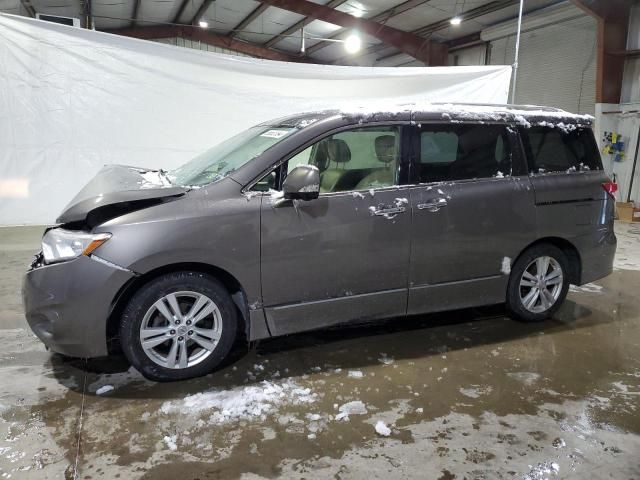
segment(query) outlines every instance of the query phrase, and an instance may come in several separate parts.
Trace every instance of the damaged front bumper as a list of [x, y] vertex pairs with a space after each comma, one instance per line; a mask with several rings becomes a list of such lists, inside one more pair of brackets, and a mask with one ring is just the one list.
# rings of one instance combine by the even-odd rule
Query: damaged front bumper
[[44, 265], [40, 254], [34, 261], [23, 279], [22, 294], [26, 320], [34, 333], [51, 351], [74, 357], [95, 357], [107, 355], [107, 321], [114, 305], [114, 301], [124, 285], [135, 276], [133, 272], [95, 257], [81, 256], [73, 260], [49, 265]]

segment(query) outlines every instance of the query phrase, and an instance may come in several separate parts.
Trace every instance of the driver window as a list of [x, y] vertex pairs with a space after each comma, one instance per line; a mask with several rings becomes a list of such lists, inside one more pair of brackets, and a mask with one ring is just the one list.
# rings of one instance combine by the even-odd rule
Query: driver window
[[359, 190], [392, 186], [396, 184], [399, 156], [400, 133], [398, 127], [368, 127], [345, 131], [324, 138], [291, 158], [287, 163], [286, 170], [287, 174], [298, 165], [315, 165], [320, 171], [320, 193], [326, 193]]

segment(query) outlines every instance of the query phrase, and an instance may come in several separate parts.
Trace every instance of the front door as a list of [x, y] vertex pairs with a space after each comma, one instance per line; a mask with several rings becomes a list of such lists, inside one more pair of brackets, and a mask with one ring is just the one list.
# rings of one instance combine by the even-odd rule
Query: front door
[[317, 200], [285, 203], [274, 200], [278, 195], [263, 195], [261, 211], [261, 269], [263, 302], [271, 333], [278, 335], [346, 322], [406, 314], [409, 243], [411, 216], [407, 187], [398, 185], [402, 168], [400, 143], [402, 126], [377, 126], [343, 130], [325, 137], [293, 157], [281, 167], [287, 173], [300, 164], [315, 164], [321, 171], [321, 193]]
[[504, 302], [507, 283], [511, 265], [522, 249], [536, 239], [536, 218], [533, 194], [516, 133], [504, 125], [478, 124], [424, 124], [417, 130], [414, 144], [419, 152], [415, 157], [416, 186], [410, 190], [413, 218], [409, 300], [408, 313], [418, 313]]

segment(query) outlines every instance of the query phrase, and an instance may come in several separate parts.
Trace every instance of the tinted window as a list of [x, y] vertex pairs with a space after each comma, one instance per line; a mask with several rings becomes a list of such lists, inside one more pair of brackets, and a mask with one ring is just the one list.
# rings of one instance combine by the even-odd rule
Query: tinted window
[[287, 173], [299, 165], [308, 164], [317, 166], [320, 171], [321, 183], [320, 187], [321, 193], [337, 192], [391, 186], [396, 183], [396, 175], [399, 159], [400, 132], [398, 128], [392, 127], [370, 127], [341, 132], [325, 138], [304, 150], [289, 160], [287, 166]]
[[522, 129], [521, 133], [527, 153], [530, 172], [536, 173], [598, 170], [602, 168], [599, 152], [590, 129], [576, 129], [572, 131], [549, 127], [534, 127], [527, 129]]
[[453, 125], [449, 124], [436, 126], [427, 125], [422, 127], [420, 135], [419, 181], [423, 183], [439, 181], [456, 180], [507, 176], [511, 174], [511, 158], [506, 128], [498, 125]]

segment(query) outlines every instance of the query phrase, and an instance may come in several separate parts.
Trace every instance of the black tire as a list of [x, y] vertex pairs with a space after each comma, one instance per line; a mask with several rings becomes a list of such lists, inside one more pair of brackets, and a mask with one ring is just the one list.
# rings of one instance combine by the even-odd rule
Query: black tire
[[[226, 288], [212, 276], [198, 272], [183, 271], [167, 274], [152, 280], [137, 291], [130, 300], [123, 313], [120, 324], [120, 337], [123, 351], [129, 362], [149, 380], [161, 382], [181, 380], [202, 376], [212, 372], [227, 357], [235, 341], [238, 328], [237, 310]], [[199, 363], [183, 368], [168, 368], [153, 361], [142, 347], [140, 329], [145, 316], [157, 301], [166, 295], [181, 291], [193, 292], [207, 297], [213, 301], [219, 312], [221, 328], [220, 337], [211, 352]], [[190, 341], [191, 349], [200, 347], [195, 342]], [[168, 344], [172, 345], [174, 341], [169, 339]], [[164, 348], [163, 344], [158, 348]]]
[[[521, 254], [511, 269], [508, 285], [506, 302], [507, 310], [512, 318], [525, 322], [537, 322], [545, 320], [549, 318], [558, 310], [565, 299], [569, 288], [570, 280], [570, 271], [569, 262], [566, 256], [560, 248], [550, 244], [542, 243], [531, 247]], [[559, 289], [559, 294], [554, 303], [543, 311], [535, 312], [528, 310], [523, 303], [521, 295], [527, 292], [526, 288], [521, 289], [520, 282], [526, 269], [539, 257], [550, 257], [556, 261], [562, 272], [562, 285]]]

